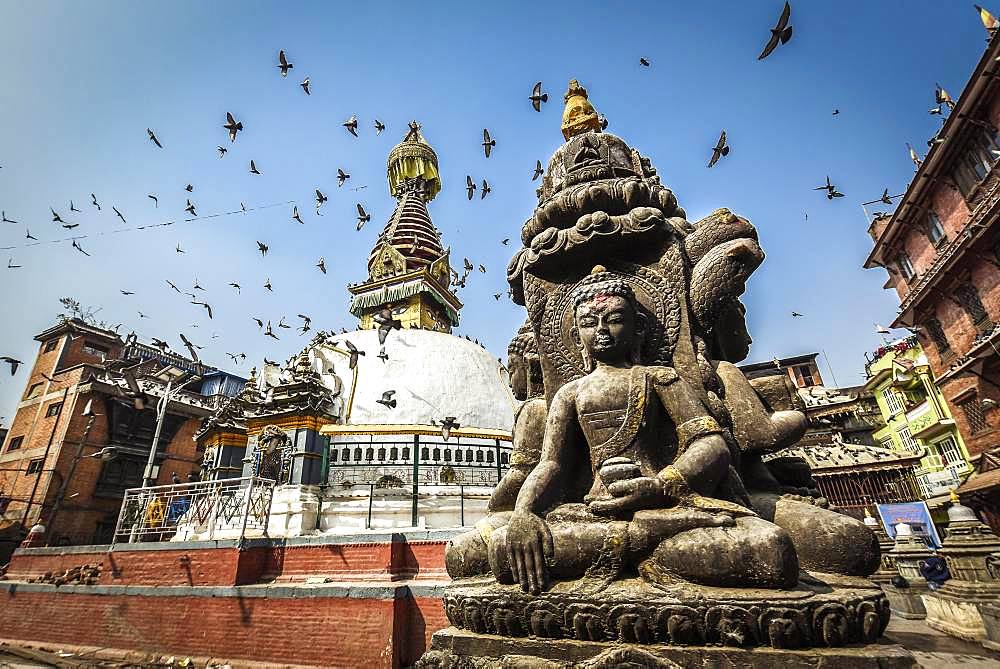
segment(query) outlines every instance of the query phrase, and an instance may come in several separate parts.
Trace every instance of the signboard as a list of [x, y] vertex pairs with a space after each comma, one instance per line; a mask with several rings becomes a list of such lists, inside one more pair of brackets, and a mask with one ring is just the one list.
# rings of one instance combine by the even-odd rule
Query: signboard
[[883, 504], [876, 505], [881, 520], [886, 532], [890, 538], [895, 539], [895, 525], [901, 522], [909, 524], [914, 534], [920, 537], [929, 546], [935, 549], [940, 548], [941, 541], [931, 517], [929, 510], [925, 502], [921, 501], [914, 502]]

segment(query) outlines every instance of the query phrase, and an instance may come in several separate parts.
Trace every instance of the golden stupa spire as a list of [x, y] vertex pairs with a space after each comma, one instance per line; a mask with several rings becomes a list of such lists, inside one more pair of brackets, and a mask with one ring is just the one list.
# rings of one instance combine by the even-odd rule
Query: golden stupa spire
[[394, 197], [400, 198], [405, 191], [404, 186], [408, 184], [418, 184], [425, 201], [430, 201], [441, 190], [441, 181], [438, 169], [438, 160], [435, 152], [421, 133], [421, 126], [415, 121], [410, 121], [408, 132], [402, 141], [390, 152], [387, 164], [387, 172], [390, 194]]
[[573, 79], [569, 83], [568, 89], [564, 96], [565, 104], [561, 128], [565, 141], [575, 136], [592, 130], [600, 132], [602, 128], [600, 118], [592, 104], [590, 103], [586, 89], [581, 86], [577, 80]]

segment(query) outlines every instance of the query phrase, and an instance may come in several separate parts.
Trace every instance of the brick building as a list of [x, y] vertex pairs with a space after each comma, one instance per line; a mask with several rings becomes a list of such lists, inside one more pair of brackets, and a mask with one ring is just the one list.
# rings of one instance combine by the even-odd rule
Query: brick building
[[915, 330], [974, 464], [980, 471], [958, 489], [963, 501], [979, 511], [994, 528], [1000, 530], [1000, 471], [984, 471], [985, 465], [996, 460], [981, 454], [998, 452], [1000, 416], [995, 410], [1000, 394], [1000, 326], [1000, 226], [996, 225], [1000, 202], [1000, 137], [996, 128], [1000, 121], [1000, 40], [993, 38], [910, 182], [892, 214], [877, 215], [868, 228], [875, 245], [863, 267], [883, 267], [889, 274], [885, 288], [895, 288], [902, 303], [893, 325]]
[[[149, 346], [77, 319], [65, 319], [35, 336], [40, 346], [26, 381], [26, 386], [0, 450], [0, 527], [13, 537], [39, 521], [46, 526], [49, 544], [106, 543], [114, 528], [125, 489], [140, 486], [157, 420], [156, 408], [169, 380], [183, 373], [192, 379], [187, 387], [173, 395], [166, 412], [154, 462], [157, 483], [169, 483], [174, 472], [184, 479], [200, 470], [202, 456], [193, 437], [204, 417], [211, 414], [222, 398], [241, 389], [243, 380], [173, 353]], [[128, 370], [128, 383], [119, 371]]]

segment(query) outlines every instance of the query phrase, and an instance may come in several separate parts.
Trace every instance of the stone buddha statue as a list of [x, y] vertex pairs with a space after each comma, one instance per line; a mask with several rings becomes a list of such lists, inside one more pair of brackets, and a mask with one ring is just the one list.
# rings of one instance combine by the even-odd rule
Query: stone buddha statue
[[512, 391], [516, 399], [521, 402], [514, 415], [513, 450], [508, 471], [495, 490], [489, 502], [488, 510], [493, 513], [513, 510], [517, 496], [525, 480], [540, 459], [547, 409], [543, 395], [544, 389], [537, 347], [530, 323], [525, 322], [508, 346], [508, 363]]
[[537, 346], [530, 324], [525, 321], [508, 346], [508, 365], [512, 394], [521, 404], [515, 411], [512, 439], [513, 447], [508, 469], [494, 490], [488, 504], [489, 515], [478, 522], [475, 531], [465, 533], [455, 538], [446, 554], [446, 564], [450, 574], [479, 574], [489, 572], [486, 542], [493, 531], [507, 523], [523, 484], [540, 459], [547, 412]]
[[[833, 648], [876, 640], [889, 620], [886, 595], [866, 578], [878, 565], [879, 549], [874, 535], [859, 521], [830, 509], [815, 489], [807, 462], [781, 455], [808, 427], [794, 388], [748, 380], [736, 365], [747, 357], [751, 343], [742, 302], [747, 280], [765, 258], [754, 225], [725, 208], [692, 222], [650, 162], [621, 138], [607, 132], [585, 89], [573, 80], [566, 94], [561, 130], [565, 141], [552, 155], [537, 193], [538, 204], [521, 229], [522, 244], [506, 270], [513, 301], [525, 307], [528, 318], [509, 349], [512, 387], [523, 403], [514, 423], [512, 466], [490, 500], [490, 514], [472, 531], [456, 536], [446, 549], [446, 568], [454, 580], [446, 589], [443, 605], [453, 627], [438, 633], [422, 667], [451, 667], [471, 656], [481, 666], [501, 666], [499, 657], [522, 654], [568, 668], [585, 654], [601, 667], [626, 665], [597, 659], [631, 644], [646, 644], [657, 658], [681, 657], [678, 646], [695, 645], [690, 666], [706, 664], [715, 647], [813, 648], [834, 666], [859, 666]], [[727, 648], [717, 663], [752, 666], [757, 656], [731, 656]], [[629, 666], [668, 666], [639, 653]], [[518, 638], [529, 635], [550, 641], [523, 645]]]
[[[781, 528], [756, 516], [740, 493], [732, 440], [686, 382], [670, 367], [641, 365], [639, 358], [645, 319], [627, 282], [599, 267], [575, 288], [569, 300], [574, 312], [574, 338], [578, 343], [589, 373], [560, 387], [549, 408], [540, 462], [523, 483], [508, 524], [492, 531], [487, 541], [488, 562], [499, 583], [517, 581], [524, 591], [536, 594], [545, 588], [549, 578], [572, 579], [587, 576], [611, 581], [635, 569], [646, 579], [662, 583], [680, 580], [717, 586], [788, 587], [797, 582], [798, 562], [790, 537]], [[579, 462], [589, 463], [589, 490], [581, 496], [572, 494]]]

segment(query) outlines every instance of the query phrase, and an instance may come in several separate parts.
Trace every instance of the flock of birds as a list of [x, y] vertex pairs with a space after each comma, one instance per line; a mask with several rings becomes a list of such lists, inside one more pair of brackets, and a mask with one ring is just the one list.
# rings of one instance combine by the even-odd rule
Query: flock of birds
[[[171, 279], [165, 279], [166, 286], [177, 294], [188, 298], [190, 304], [201, 307], [210, 320], [214, 318], [213, 306], [202, 295], [208, 291], [195, 278], [190, 289], [186, 290]], [[251, 316], [263, 336], [278, 340], [280, 329], [292, 329], [283, 315], [274, 326], [271, 319]], [[230, 144], [235, 144], [244, 128], [243, 121], [230, 112], [226, 112], [225, 121], [222, 125], [228, 136]], [[66, 219], [81, 211], [71, 199], [67, 218], [53, 207], [49, 207], [53, 221], [71, 232], [81, 224]], [[185, 333], [179, 333], [178, 337], [192, 359], [196, 361], [200, 360], [198, 352], [206, 347], [194, 343]], [[187, 184], [184, 210], [193, 220], [198, 218], [197, 204], [191, 200], [195, 189], [192, 184]], [[464, 288], [474, 265], [467, 257], [464, 261], [464, 274], [452, 272], [457, 288]], [[283, 49], [278, 52], [278, 67], [281, 77], [286, 77], [295, 67]], [[359, 201], [356, 205], [357, 217], [356, 230], [360, 231], [373, 217]], [[540, 104], [548, 100], [548, 95], [541, 92], [541, 82], [537, 82], [530, 100], [534, 109], [541, 112]], [[69, 240], [72, 248], [86, 256], [92, 256], [80, 242], [88, 235], [75, 233]], [[321, 189], [315, 188], [315, 214], [320, 215], [329, 198]], [[355, 114], [341, 124], [355, 138], [359, 138], [359, 121]], [[484, 129], [482, 147], [488, 159], [496, 143], [488, 129]], [[152, 128], [146, 128], [146, 136], [149, 142], [158, 149], [165, 149], [164, 143]], [[311, 331], [311, 317], [305, 314], [297, 314], [302, 322], [296, 329], [301, 336]], [[164, 353], [172, 350], [170, 342], [158, 337], [151, 337], [152, 345]], [[0, 360], [10, 366], [11, 375], [16, 374], [21, 361], [9, 356], [2, 356]], [[293, 204], [290, 220], [302, 225], [306, 224], [298, 205]], [[342, 168], [337, 168], [338, 189], [351, 179], [351, 174]], [[233, 353], [225, 352], [236, 366], [248, 357], [244, 352]], [[257, 239], [256, 246], [262, 258], [267, 257], [270, 245]], [[259, 176], [263, 174], [255, 159], [249, 159], [249, 173]], [[388, 127], [376, 117], [372, 124], [377, 137]], [[493, 190], [488, 181], [484, 179], [479, 187], [482, 199]], [[115, 204], [110, 208], [123, 225], [128, 225], [128, 220]], [[323, 275], [327, 274], [327, 261], [321, 256], [314, 265]], [[91, 205], [96, 211], [102, 211], [103, 207], [96, 194], [90, 193]], [[6, 211], [1, 211], [0, 222], [7, 224], [21, 224], [18, 220], [8, 217]], [[311, 95], [310, 80], [307, 76], [300, 84], [305, 94]], [[359, 354], [350, 343], [345, 342], [351, 349], [351, 368], [355, 365]], [[155, 209], [159, 207], [159, 197], [153, 193], [146, 195]], [[221, 143], [216, 149], [221, 160], [230, 150]], [[239, 294], [243, 285], [237, 280], [227, 284]], [[269, 276], [262, 285], [266, 290], [274, 292], [274, 287]], [[469, 178], [469, 200], [478, 185]], [[7, 268], [13, 270], [22, 268], [9, 257]], [[537, 160], [533, 180], [541, 175], [541, 162]], [[119, 289], [122, 296], [134, 296], [136, 291]], [[178, 243], [174, 250], [178, 255], [188, 252]], [[39, 241], [26, 226], [27, 240]], [[142, 311], [136, 310], [139, 321], [150, 317]], [[239, 211], [247, 213], [247, 206], [241, 202]], [[479, 263], [479, 270], [485, 274], [486, 266]], [[411, 122], [411, 130], [419, 130], [419, 126]], [[122, 323], [110, 327], [117, 332]], [[509, 237], [500, 242], [508, 246]], [[387, 359], [383, 349], [379, 357]], [[384, 341], [385, 335], [383, 331], [379, 337]], [[502, 294], [494, 294], [498, 301]], [[361, 186], [352, 190], [359, 190], [367, 186]], [[212, 333], [212, 340], [219, 336]]]
[[[780, 46], [789, 43], [793, 34], [790, 3], [786, 2], [757, 60], [765, 60]], [[189, 299], [190, 304], [201, 308], [210, 320], [214, 317], [213, 307], [203, 295], [207, 292], [196, 280], [188, 291], [169, 279], [165, 282], [174, 292]], [[282, 329], [294, 329], [282, 315], [273, 326], [274, 319], [253, 315], [253, 319], [262, 335], [277, 340]], [[52, 222], [71, 232], [80, 226], [71, 219], [80, 210], [71, 199], [66, 217], [54, 207], [50, 207]], [[712, 168], [732, 153], [726, 131], [722, 130], [711, 153], [707, 167]], [[487, 178], [477, 179], [466, 175], [466, 196], [471, 201], [478, 189], [481, 201], [493, 191]], [[235, 144], [244, 129], [243, 121], [227, 111], [222, 127], [227, 133], [230, 145]], [[929, 110], [930, 114], [944, 117], [944, 109], [953, 109], [955, 102], [939, 84], [935, 91], [935, 107]], [[540, 80], [532, 88], [528, 99], [534, 111], [540, 112], [549, 99]], [[456, 288], [463, 288], [477, 265], [465, 257], [462, 274], [452, 271]], [[295, 67], [284, 50], [279, 50], [275, 67], [284, 79]], [[481, 145], [485, 157], [489, 159], [498, 143], [488, 128], [483, 128]], [[185, 212], [193, 219], [199, 218], [192, 185], [185, 186]], [[825, 183], [813, 189], [823, 191], [828, 200], [845, 197], [827, 175]], [[179, 339], [192, 358], [198, 360], [198, 351], [204, 349], [184, 333], [179, 333]], [[988, 11], [976, 6], [984, 25], [993, 32], [1000, 24]], [[358, 138], [360, 123], [356, 115], [352, 115], [341, 124], [353, 137]], [[356, 230], [361, 231], [372, 215], [358, 201]], [[88, 235], [73, 233], [70, 246], [81, 254], [90, 257], [91, 253], [80, 242]], [[315, 214], [320, 215], [329, 198], [321, 189], [315, 188]], [[296, 329], [301, 336], [310, 332], [312, 319], [307, 314], [297, 314], [301, 322]], [[146, 128], [147, 140], [158, 149], [164, 149], [164, 144], [152, 128]], [[342, 188], [352, 177], [344, 168], [337, 168], [337, 187]], [[11, 374], [15, 374], [21, 362], [10, 356], [1, 356], [0, 361], [9, 365]], [[543, 176], [545, 170], [540, 160], [536, 160], [531, 175], [532, 182]], [[296, 223], [305, 225], [298, 204], [293, 204], [290, 219]], [[255, 159], [249, 159], [248, 172], [258, 177], [264, 174]], [[116, 204], [111, 204], [111, 212], [126, 226], [129, 221]], [[386, 130], [386, 125], [377, 118], [371, 123], [376, 136]], [[90, 193], [90, 207], [102, 212], [102, 204], [95, 193]], [[257, 240], [257, 250], [264, 259], [271, 248], [267, 243]], [[227, 354], [236, 366], [248, 357], [242, 352]], [[307, 75], [299, 84], [305, 95], [311, 95], [310, 79]], [[170, 350], [169, 342], [153, 337], [154, 345], [164, 351]], [[0, 223], [19, 224], [18, 220], [8, 217], [6, 211], [0, 211]], [[327, 261], [321, 256], [314, 265], [323, 274], [327, 273]], [[886, 188], [878, 201], [891, 206], [892, 198]], [[216, 148], [220, 159], [225, 158], [230, 149], [220, 143]], [[159, 196], [149, 192], [148, 197], [154, 208], [159, 208]], [[639, 67], [652, 68], [651, 61], [645, 56], [639, 58]], [[396, 399], [390, 394], [383, 397], [385, 405], [395, 407]], [[22, 268], [10, 257], [7, 266], [10, 271]], [[269, 276], [262, 285], [267, 291], [275, 292]], [[29, 228], [25, 225], [25, 239], [38, 241]], [[242, 286], [237, 280], [227, 284], [239, 294]], [[911, 159], [919, 166], [921, 158], [909, 147]], [[351, 355], [352, 369], [362, 352], [354, 351]], [[178, 243], [174, 252], [181, 254], [187, 252]], [[134, 291], [120, 289], [121, 295], [132, 296]], [[240, 202], [240, 212], [247, 213], [247, 206]], [[147, 318], [146, 314], [137, 310], [139, 320]], [[477, 267], [484, 275], [487, 270], [482, 263]], [[511, 240], [505, 237], [500, 243], [506, 247]], [[927, 144], [943, 141], [942, 137], [936, 137]], [[499, 301], [504, 293], [496, 293], [492, 296]], [[792, 317], [803, 317], [802, 313], [792, 311]], [[840, 109], [834, 109], [833, 115], [839, 115]], [[418, 130], [419, 126], [411, 125], [411, 130]], [[383, 347], [379, 357], [385, 356]], [[366, 186], [351, 189], [357, 191]]]

